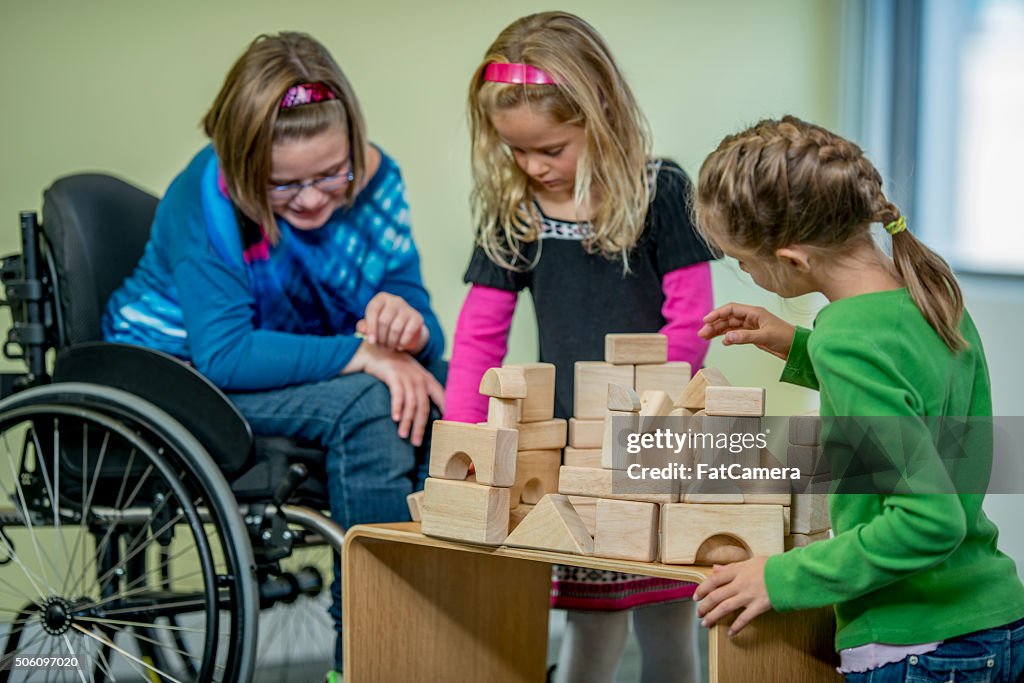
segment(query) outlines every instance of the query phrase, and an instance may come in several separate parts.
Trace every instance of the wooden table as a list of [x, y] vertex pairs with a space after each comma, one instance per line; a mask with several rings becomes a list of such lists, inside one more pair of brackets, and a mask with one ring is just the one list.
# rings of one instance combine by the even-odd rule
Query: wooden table
[[[343, 559], [344, 650], [346, 683], [395, 682], [541, 682], [545, 680], [551, 564], [573, 565], [699, 582], [711, 571], [708, 567], [645, 563], [522, 549], [482, 547], [449, 542], [421, 535], [418, 522], [355, 526], [346, 533]], [[709, 670], [711, 683], [805, 683], [842, 680], [834, 669], [838, 661], [833, 649], [834, 620], [830, 608], [810, 611], [765, 614], [732, 639], [727, 634], [727, 624], [721, 623], [709, 630]]]

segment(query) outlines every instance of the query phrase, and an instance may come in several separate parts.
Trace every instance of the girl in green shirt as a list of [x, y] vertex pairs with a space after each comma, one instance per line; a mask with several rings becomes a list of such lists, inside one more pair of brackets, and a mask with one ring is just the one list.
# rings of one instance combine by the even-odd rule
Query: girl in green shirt
[[[872, 424], [899, 424], [899, 439], [883, 440], [879, 449], [894, 463], [902, 461], [904, 480], [868, 493], [831, 495], [829, 505], [834, 538], [785, 553], [718, 567], [697, 590], [698, 612], [707, 626], [738, 610], [730, 635], [769, 609], [788, 610], [835, 605], [837, 625], [836, 645], [847, 681], [1019, 681], [1024, 679], [1024, 591], [1013, 560], [997, 549], [998, 531], [982, 510], [983, 487], [927, 494], [940, 467], [909, 467], [909, 463], [941, 463], [941, 444], [927, 424], [945, 418], [989, 418], [992, 414], [988, 372], [981, 341], [949, 266], [910, 233], [898, 208], [884, 196], [880, 174], [856, 145], [824, 129], [792, 117], [763, 121], [745, 131], [727, 137], [702, 165], [695, 204], [698, 228], [709, 242], [736, 260], [758, 285], [787, 298], [820, 291], [830, 301], [816, 319], [813, 331], [796, 328], [761, 308], [730, 303], [709, 313], [700, 334], [707, 339], [722, 336], [724, 345], [751, 344], [787, 362], [782, 380], [820, 390], [822, 420], [879, 417]], [[869, 229], [880, 222], [892, 236], [892, 258], [879, 249]]]

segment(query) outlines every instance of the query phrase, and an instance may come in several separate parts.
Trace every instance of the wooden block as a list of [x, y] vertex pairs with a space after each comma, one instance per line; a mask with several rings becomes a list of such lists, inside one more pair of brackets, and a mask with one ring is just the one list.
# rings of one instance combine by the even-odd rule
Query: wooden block
[[787, 466], [798, 468], [804, 477], [817, 477], [830, 474], [830, 469], [827, 460], [823, 457], [821, 448], [817, 446], [811, 446], [789, 445], [787, 452]]
[[565, 448], [567, 437], [567, 425], [564, 419], [555, 418], [542, 421], [523, 423], [518, 424], [518, 449], [523, 450], [537, 450], [560, 449]]
[[425, 493], [422, 511], [422, 533], [431, 536], [486, 545], [500, 545], [507, 537], [510, 514], [510, 489], [493, 487], [460, 481], [428, 478], [425, 483]]
[[813, 534], [830, 529], [830, 524], [828, 508], [828, 496], [824, 494], [794, 494], [791, 509], [791, 533], [798, 534]]
[[789, 421], [789, 430], [788, 435], [790, 444], [799, 446], [814, 447], [820, 445], [820, 436], [821, 420], [816, 412], [812, 414], [808, 414], [792, 416]]
[[574, 448], [570, 446], [564, 449], [563, 464], [568, 466], [585, 467], [601, 467], [601, 448], [587, 449]]
[[423, 490], [410, 493], [406, 498], [412, 521], [417, 522], [421, 521], [422, 515], [421, 516], [424, 495], [425, 495]]
[[515, 429], [520, 421], [521, 417], [521, 399], [515, 399], [491, 397], [488, 400], [488, 416], [487, 423], [489, 426], [509, 429]]
[[742, 504], [745, 502], [744, 495], [738, 487], [733, 487], [732, 490], [726, 490], [714, 492], [700, 492], [699, 488], [691, 493], [690, 489], [682, 494], [681, 501], [685, 503], [696, 504]]
[[509, 487], [514, 483], [516, 452], [519, 442], [519, 433], [515, 430], [438, 420], [433, 423], [431, 443], [429, 473], [431, 477], [455, 480], [465, 480], [470, 462], [474, 465], [477, 482], [488, 486]]
[[697, 550], [694, 563], [698, 565], [722, 565], [742, 561], [752, 556], [744, 545], [732, 537], [723, 535], [716, 535], [705, 540]]
[[692, 411], [682, 408], [674, 408], [669, 414], [670, 417], [689, 417], [695, 415]]
[[513, 508], [521, 503], [530, 504], [537, 504], [545, 494], [558, 493], [559, 479], [559, 473], [561, 465], [561, 452], [557, 449], [539, 450], [521, 451], [517, 454], [515, 483], [512, 488], [511, 493], [510, 503]]
[[661, 525], [661, 562], [668, 564], [695, 564], [700, 547], [709, 539], [716, 536], [726, 536], [729, 540], [711, 544], [716, 546], [733, 545], [744, 549], [748, 556], [777, 554], [783, 551], [783, 515], [781, 506], [743, 505], [696, 505], [679, 503], [663, 505]]
[[720, 371], [714, 368], [703, 368], [696, 373], [674, 402], [675, 407], [689, 410], [695, 412], [704, 410], [706, 389], [710, 386], [731, 386], [731, 384]]
[[522, 405], [522, 413], [521, 422], [527, 423], [550, 420], [553, 416], [554, 406], [555, 374], [555, 366], [550, 363], [541, 363], [536, 363], [513, 364], [505, 367], [518, 368], [523, 371], [527, 387], [527, 393]]
[[791, 506], [783, 508], [784, 534], [788, 535], [791, 534], [791, 530], [792, 512]]
[[[763, 479], [744, 481], [740, 483], [740, 488], [744, 495], [744, 503], [791, 506], [791, 499], [792, 485], [797, 482], [787, 478], [782, 479]], [[759, 458], [759, 468], [782, 471], [785, 467], [768, 448], [760, 449]]]
[[670, 416], [673, 410], [673, 405], [669, 394], [664, 391], [656, 390], [648, 390], [641, 395], [640, 406], [640, 415], [645, 417], [648, 416]]
[[630, 365], [618, 365], [597, 361], [577, 361], [574, 366], [574, 397], [573, 416], [578, 419], [590, 420], [603, 419], [607, 408], [608, 384], [616, 384], [633, 387], [634, 379], [634, 368]]
[[534, 508], [534, 505], [520, 504], [512, 509], [510, 512], [509, 527], [510, 534]]
[[607, 395], [607, 407], [609, 411], [615, 411], [633, 413], [639, 413], [641, 409], [641, 403], [639, 395], [630, 387], [618, 384], [609, 384]]
[[833, 481], [831, 473], [808, 477], [802, 475], [800, 480], [791, 482], [792, 490], [793, 494], [811, 494], [824, 495], [831, 492]]
[[634, 389], [642, 396], [646, 391], [663, 391], [668, 394], [670, 398], [678, 397], [691, 379], [691, 364], [681, 361], [672, 361], [662, 364], [651, 364], [637, 365], [635, 369]]
[[784, 537], [784, 549], [787, 551], [797, 547], [803, 547], [811, 543], [828, 539], [832, 536], [829, 531], [824, 531], [816, 534], [790, 534]]
[[614, 333], [605, 335], [605, 361], [617, 365], [662, 364], [667, 363], [667, 336], [657, 333], [631, 334], [622, 334]]
[[627, 452], [627, 441], [628, 435], [639, 431], [639, 415], [635, 413], [608, 410], [605, 420], [605, 425], [601, 456], [601, 466], [605, 468], [623, 470], [639, 460], [640, 454], [633, 455]]
[[597, 529], [594, 541], [594, 555], [601, 557], [648, 562], [656, 560], [658, 556], [658, 528], [659, 508], [657, 504], [620, 500], [598, 499], [596, 508], [597, 518]]
[[588, 420], [582, 420], [575, 418], [569, 418], [568, 437], [569, 446], [580, 449], [600, 449], [603, 444], [604, 422], [602, 411], [602, 419]]
[[566, 496], [555, 494], [545, 496], [505, 540], [505, 546], [549, 550], [581, 555], [593, 555], [594, 543], [585, 526]]
[[629, 481], [624, 473], [609, 469], [562, 466], [559, 475], [559, 493], [574, 496], [582, 496], [623, 500], [632, 500], [663, 504], [679, 501], [678, 480], [664, 480], [656, 481], [648, 480], [640, 482]]
[[479, 392], [483, 395], [491, 397], [509, 399], [522, 399], [527, 397], [527, 384], [525, 375], [521, 368], [513, 367], [489, 368], [483, 376], [480, 383]]
[[763, 417], [765, 412], [765, 389], [754, 387], [710, 386], [706, 388], [705, 401], [705, 411], [708, 416], [732, 416]]
[[580, 517], [591, 536], [596, 535], [597, 502], [598, 498], [578, 496], [568, 496], [570, 502]]

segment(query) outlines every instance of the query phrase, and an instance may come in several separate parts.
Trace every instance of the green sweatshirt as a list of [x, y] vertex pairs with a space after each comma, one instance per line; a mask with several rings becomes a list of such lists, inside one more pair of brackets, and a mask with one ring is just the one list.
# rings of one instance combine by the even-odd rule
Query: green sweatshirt
[[[840, 650], [870, 643], [905, 644], [927, 643], [1009, 623], [1024, 616], [1024, 590], [1013, 560], [997, 549], [998, 530], [982, 510], [983, 494], [909, 494], [831, 494], [828, 507], [835, 537], [768, 558], [764, 576], [772, 606], [779, 611], [834, 605], [837, 619], [836, 649]], [[971, 347], [953, 355], [924, 318], [904, 288], [841, 299], [826, 306], [817, 316], [813, 332], [798, 327], [781, 380], [820, 390], [820, 412], [823, 418], [838, 416], [990, 416], [992, 412], [988, 372], [981, 341], [971, 318], [965, 311], [960, 330]], [[922, 422], [919, 438], [910, 441], [903, 431], [902, 448], [937, 454], [930, 432]], [[916, 424], [917, 420], [899, 420], [900, 424]]]

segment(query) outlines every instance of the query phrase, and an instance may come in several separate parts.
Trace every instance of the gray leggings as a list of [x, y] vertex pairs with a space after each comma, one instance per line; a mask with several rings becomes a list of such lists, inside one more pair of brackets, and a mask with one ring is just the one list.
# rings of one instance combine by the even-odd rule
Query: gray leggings
[[633, 625], [642, 655], [641, 683], [660, 683], [666, 681], [678, 681], [682, 683], [695, 683], [700, 680], [698, 670], [695, 602], [687, 600], [646, 606], [633, 609], [610, 612], [568, 610], [566, 629], [555, 673], [554, 683], [613, 683], [626, 641], [629, 615], [633, 614]]

